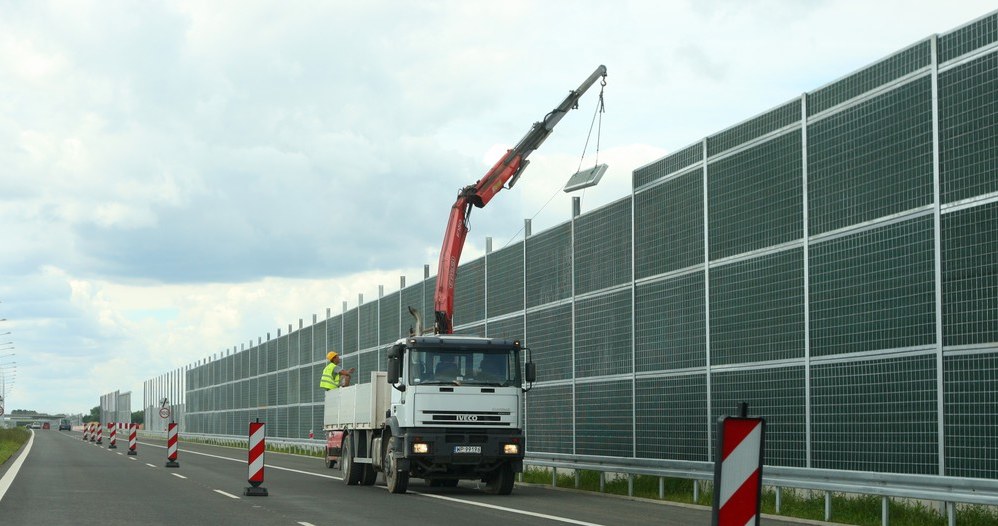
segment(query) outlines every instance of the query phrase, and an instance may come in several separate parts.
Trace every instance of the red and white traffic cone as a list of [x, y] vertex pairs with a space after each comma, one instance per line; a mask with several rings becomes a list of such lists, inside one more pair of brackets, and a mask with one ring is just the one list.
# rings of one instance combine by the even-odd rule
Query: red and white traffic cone
[[138, 425], [137, 423], [130, 424], [129, 445], [127, 455], [137, 455], [136, 448], [137, 443], [136, 438]]
[[268, 490], [260, 486], [264, 482], [265, 454], [265, 423], [261, 423], [258, 421], [249, 423], [248, 462], [248, 482], [252, 486], [245, 488], [244, 495], [249, 496], [268, 496]]
[[108, 423], [109, 431], [109, 444], [108, 449], [117, 449], [116, 442], [116, 423]]
[[178, 444], [178, 431], [176, 423], [168, 423], [168, 444], [167, 449], [168, 455], [165, 467], [179, 468], [179, 463], [177, 462]]

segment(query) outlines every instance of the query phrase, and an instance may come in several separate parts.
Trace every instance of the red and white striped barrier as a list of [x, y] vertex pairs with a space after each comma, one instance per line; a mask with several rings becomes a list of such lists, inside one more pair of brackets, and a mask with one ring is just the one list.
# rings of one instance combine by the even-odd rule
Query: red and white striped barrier
[[130, 426], [129, 440], [128, 455], [135, 455], [137, 454], [136, 450], [137, 440], [136, 440], [138, 425], [137, 423], [131, 423]]
[[87, 442], [89, 438], [89, 434], [90, 424], [86, 424], [83, 426], [82, 433], [82, 440]]
[[103, 432], [102, 434], [103, 429], [100, 425], [99, 422], [96, 427], [96, 444], [100, 445], [102, 444]]
[[108, 449], [117, 449], [116, 442], [116, 434], [117, 428], [115, 423], [108, 423], [109, 433], [109, 444]]
[[168, 455], [165, 467], [179, 467], [179, 463], [177, 462], [178, 446], [178, 431], [176, 423], [168, 423], [168, 440], [167, 449]]
[[268, 496], [268, 490], [260, 486], [264, 480], [266, 440], [265, 439], [265, 423], [262, 423], [257, 420], [257, 422], [250, 422], [249, 427], [248, 456], [248, 481], [251, 486], [245, 489], [244, 495], [249, 496]]
[[760, 524], [760, 505], [764, 449], [765, 421], [761, 418], [750, 418], [743, 416], [747, 411], [743, 408], [741, 417], [724, 417], [718, 420], [718, 452], [715, 463], [714, 492], [712, 518], [712, 526], [743, 526]]

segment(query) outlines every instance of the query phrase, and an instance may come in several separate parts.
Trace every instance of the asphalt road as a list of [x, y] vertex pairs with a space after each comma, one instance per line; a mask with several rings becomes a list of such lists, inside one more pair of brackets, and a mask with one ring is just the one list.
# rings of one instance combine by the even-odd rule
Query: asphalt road
[[[179, 468], [165, 468], [166, 453], [164, 440], [140, 439], [136, 456], [127, 456], [127, 440], [118, 439], [116, 451], [108, 449], [107, 436], [102, 447], [81, 440], [81, 433], [37, 430], [14, 479], [9, 478], [15, 458], [0, 466], [0, 495], [4, 479], [11, 483], [0, 501], [0, 524], [144, 525], [152, 524], [201, 525], [308, 525], [442, 524], [551, 526], [561, 524], [619, 526], [636, 525], [706, 525], [711, 521], [708, 509], [547, 488], [543, 486], [517, 485], [510, 497], [483, 494], [474, 483], [464, 482], [457, 488], [432, 488], [417, 480], [411, 481], [407, 495], [390, 495], [382, 485], [348, 487], [342, 481], [337, 470], [326, 469], [318, 459], [267, 452], [264, 487], [269, 491], [269, 497], [245, 497], [247, 475], [245, 450], [184, 443], [182, 437], [178, 456]], [[763, 518], [765, 526], [804, 524]]]

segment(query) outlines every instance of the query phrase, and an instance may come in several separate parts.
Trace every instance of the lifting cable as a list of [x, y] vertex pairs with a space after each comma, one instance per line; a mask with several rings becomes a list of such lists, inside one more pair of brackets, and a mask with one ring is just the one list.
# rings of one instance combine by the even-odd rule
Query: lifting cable
[[[597, 134], [594, 166], [598, 166], [598, 158], [600, 142], [602, 121], [602, 115], [605, 111], [604, 96], [604, 89], [606, 85], [605, 75], [601, 80], [601, 89], [598, 98], [598, 104], [595, 109], [593, 117], [576, 173], [581, 172], [581, 167], [584, 160], [594, 125], [597, 125]], [[568, 182], [566, 181], [564, 185], [556, 190], [547, 201], [530, 219], [532, 220], [538, 216], [550, 203], [559, 193], [563, 191]], [[524, 226], [521, 225], [520, 229], [512, 236], [500, 250], [504, 249], [512, 243], [524, 230]], [[583, 197], [585, 193], [585, 189], [583, 189]]]

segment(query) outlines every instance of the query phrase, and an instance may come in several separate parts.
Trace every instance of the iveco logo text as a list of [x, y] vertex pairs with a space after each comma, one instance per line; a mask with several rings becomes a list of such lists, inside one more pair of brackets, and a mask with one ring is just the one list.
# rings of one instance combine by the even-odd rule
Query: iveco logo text
[[459, 414], [455, 416], [457, 416], [457, 420], [460, 421], [477, 421], [479, 416], [475, 415], [467, 415]]

